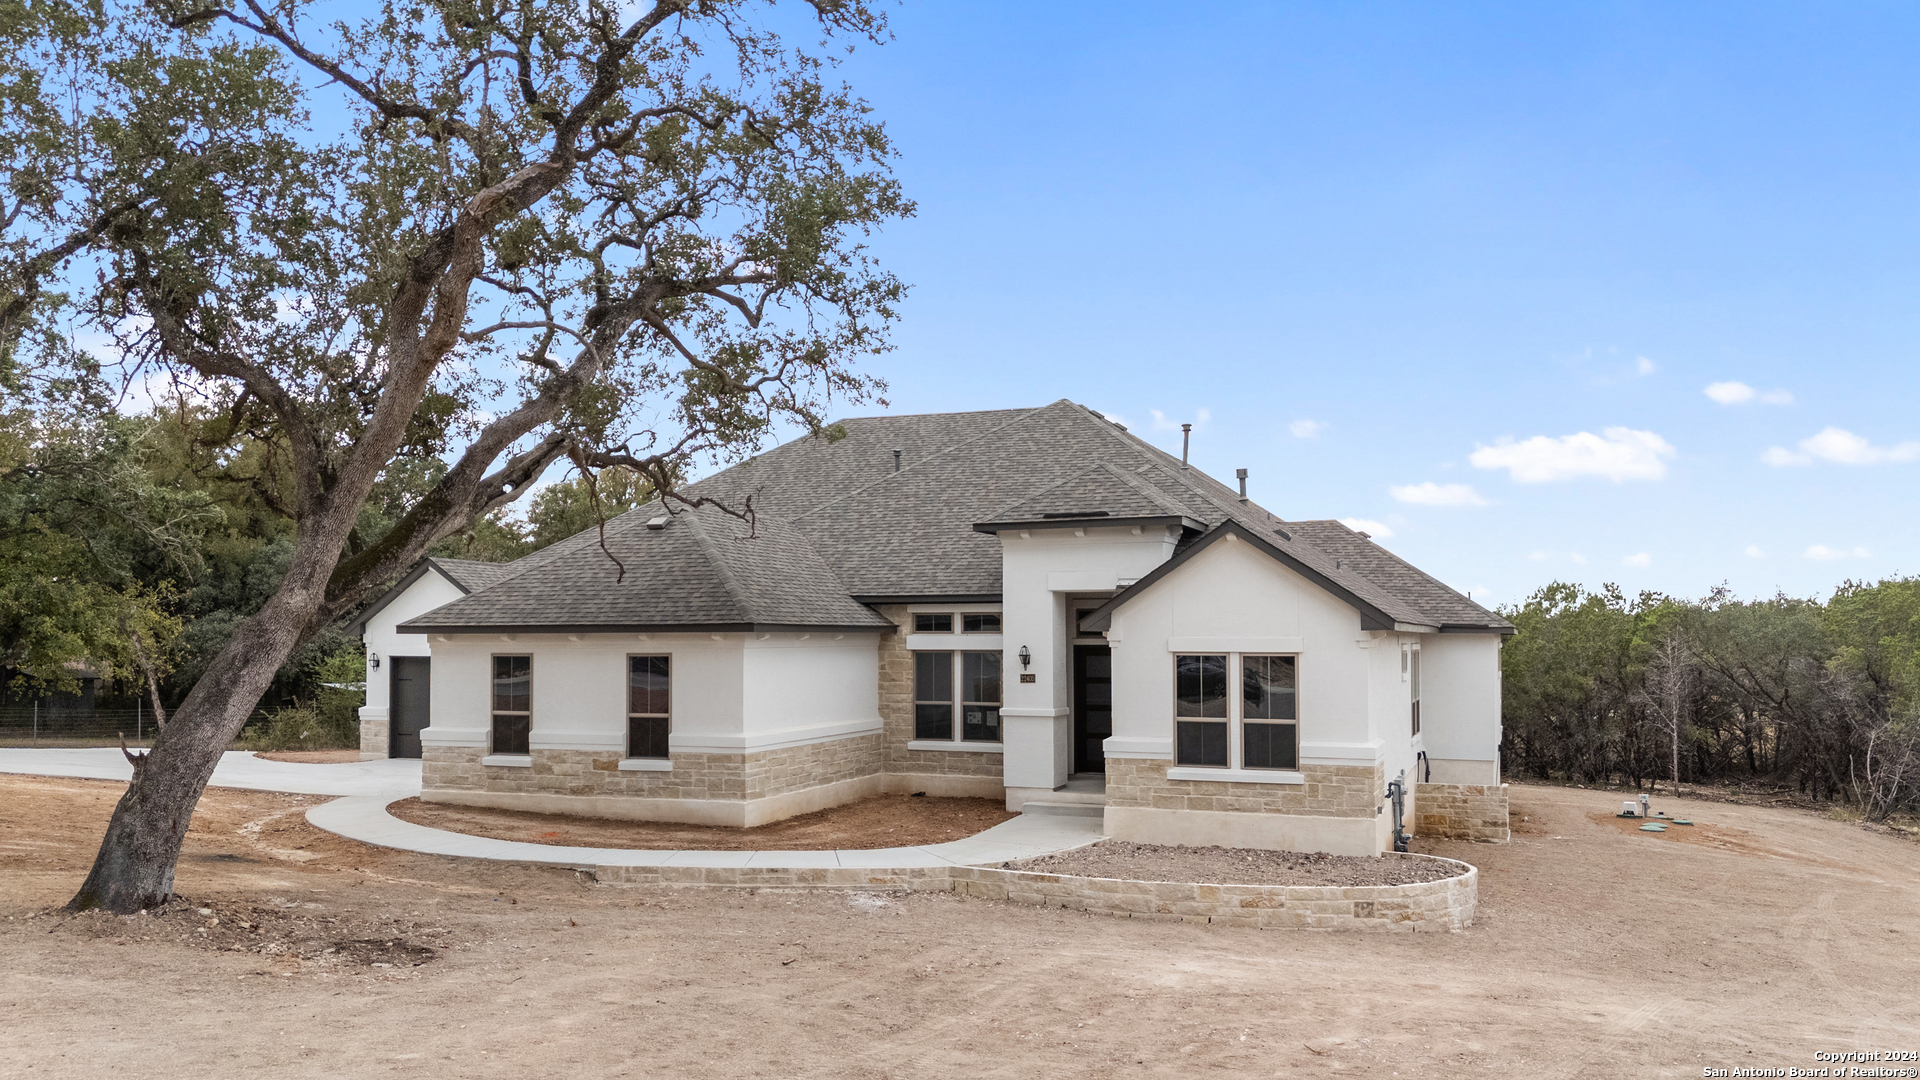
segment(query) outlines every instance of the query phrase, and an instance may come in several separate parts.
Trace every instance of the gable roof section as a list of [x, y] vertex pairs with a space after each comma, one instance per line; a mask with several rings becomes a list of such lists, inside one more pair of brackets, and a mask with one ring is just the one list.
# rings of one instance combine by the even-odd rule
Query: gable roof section
[[503, 580], [514, 572], [511, 567], [516, 565], [430, 557], [424, 559], [363, 611], [355, 620], [362, 636], [373, 617], [395, 600], [427, 573], [437, 573], [465, 594]]
[[[762, 519], [751, 536], [746, 524], [712, 507], [670, 515], [655, 501], [608, 523], [603, 553], [597, 529], [566, 541], [568, 550], [399, 626], [405, 633], [823, 630], [892, 630], [892, 623], [850, 597], [815, 549], [788, 524]], [[648, 520], [666, 516], [663, 529], [647, 528]], [[623, 575], [608, 554], [625, 566]]]
[[1434, 630], [1439, 628], [1423, 623], [1418, 613], [1390, 600], [1384, 606], [1376, 602], [1380, 597], [1360, 594], [1299, 558], [1279, 542], [1269, 540], [1237, 521], [1229, 521], [1200, 538], [1194, 543], [1116, 595], [1106, 604], [1079, 622], [1081, 629], [1103, 631], [1109, 628], [1115, 611], [1218, 543], [1230, 539], [1241, 540], [1357, 609], [1363, 630]]

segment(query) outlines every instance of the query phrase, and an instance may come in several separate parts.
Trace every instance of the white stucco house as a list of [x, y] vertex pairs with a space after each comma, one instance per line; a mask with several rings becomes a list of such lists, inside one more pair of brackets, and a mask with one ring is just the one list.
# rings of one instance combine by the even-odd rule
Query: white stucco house
[[1506, 838], [1506, 796], [1499, 777], [1501, 643], [1511, 625], [1335, 521], [1286, 521], [1085, 407], [1064, 400], [1037, 409], [844, 420], [842, 439], [800, 438], [702, 481], [691, 490], [753, 513], [751, 524], [715, 509], [645, 506], [587, 533], [507, 565], [430, 559], [362, 614], [369, 666], [361, 745], [367, 756], [422, 755], [426, 800], [627, 818], [751, 826], [888, 791], [1004, 798], [1010, 810], [1103, 815], [1108, 834], [1141, 842], [1219, 844], [1371, 855], [1393, 845], [1389, 784], [1402, 780], [1409, 831], [1486, 840]]

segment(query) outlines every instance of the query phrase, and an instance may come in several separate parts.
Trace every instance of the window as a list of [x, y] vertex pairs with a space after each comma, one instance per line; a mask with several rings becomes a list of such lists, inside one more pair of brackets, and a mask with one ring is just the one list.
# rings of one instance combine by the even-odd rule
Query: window
[[1002, 632], [1002, 616], [997, 613], [971, 613], [962, 615], [963, 633], [986, 633], [997, 634]]
[[953, 616], [949, 613], [918, 613], [914, 615], [916, 633], [951, 633], [953, 629]]
[[529, 754], [530, 714], [530, 656], [494, 656], [492, 686], [492, 754]]
[[1411, 715], [1411, 735], [1418, 736], [1421, 730], [1420, 704], [1421, 700], [1420, 679], [1420, 651], [1414, 648], [1410, 653]]
[[1296, 656], [1242, 655], [1242, 767], [1249, 769], [1297, 769], [1297, 703]]
[[[915, 739], [925, 741], [957, 741], [1001, 743], [1002, 655], [999, 651], [939, 651], [915, 651], [914, 693]], [[954, 725], [956, 706], [961, 720], [957, 734]]]
[[962, 710], [963, 714], [962, 741], [1001, 742], [1000, 716], [1002, 673], [1002, 660], [1000, 652], [962, 652]]
[[[1175, 656], [1175, 757], [1177, 765], [1258, 770], [1292, 770], [1298, 768], [1298, 702], [1297, 657], [1283, 655], [1214, 654]], [[1228, 691], [1236, 668], [1241, 690], [1237, 695]]]
[[951, 740], [953, 736], [953, 671], [954, 653], [949, 651], [915, 652], [915, 738], [923, 740]]
[[1180, 765], [1228, 766], [1228, 702], [1227, 655], [1181, 655], [1176, 657], [1176, 761]]
[[668, 739], [670, 731], [670, 656], [630, 656], [629, 661], [628, 758], [669, 758]]

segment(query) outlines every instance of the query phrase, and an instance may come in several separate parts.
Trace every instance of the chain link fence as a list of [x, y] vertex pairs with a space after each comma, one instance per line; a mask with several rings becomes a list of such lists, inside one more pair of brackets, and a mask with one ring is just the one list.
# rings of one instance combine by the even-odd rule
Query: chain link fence
[[[77, 708], [63, 704], [55, 707], [28, 704], [0, 706], [0, 747], [73, 747], [118, 746], [123, 737], [129, 746], [149, 747], [156, 729], [151, 708], [140, 705], [124, 708]], [[247, 721], [246, 729], [269, 725], [280, 709], [256, 709]]]

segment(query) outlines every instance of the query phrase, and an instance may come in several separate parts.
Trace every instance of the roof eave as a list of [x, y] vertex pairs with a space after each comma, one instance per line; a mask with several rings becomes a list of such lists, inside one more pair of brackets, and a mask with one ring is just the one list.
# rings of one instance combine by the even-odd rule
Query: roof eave
[[1048, 518], [1011, 521], [993, 521], [974, 523], [973, 530], [980, 533], [996, 534], [1003, 531], [1078, 529], [1093, 527], [1121, 527], [1178, 526], [1187, 531], [1206, 532], [1206, 523], [1185, 515], [1123, 516], [1086, 516], [1067, 518]]
[[427, 625], [407, 622], [396, 628], [398, 633], [452, 635], [659, 633], [888, 633], [895, 628], [890, 624], [729, 623], [529, 624], [461, 624]]

